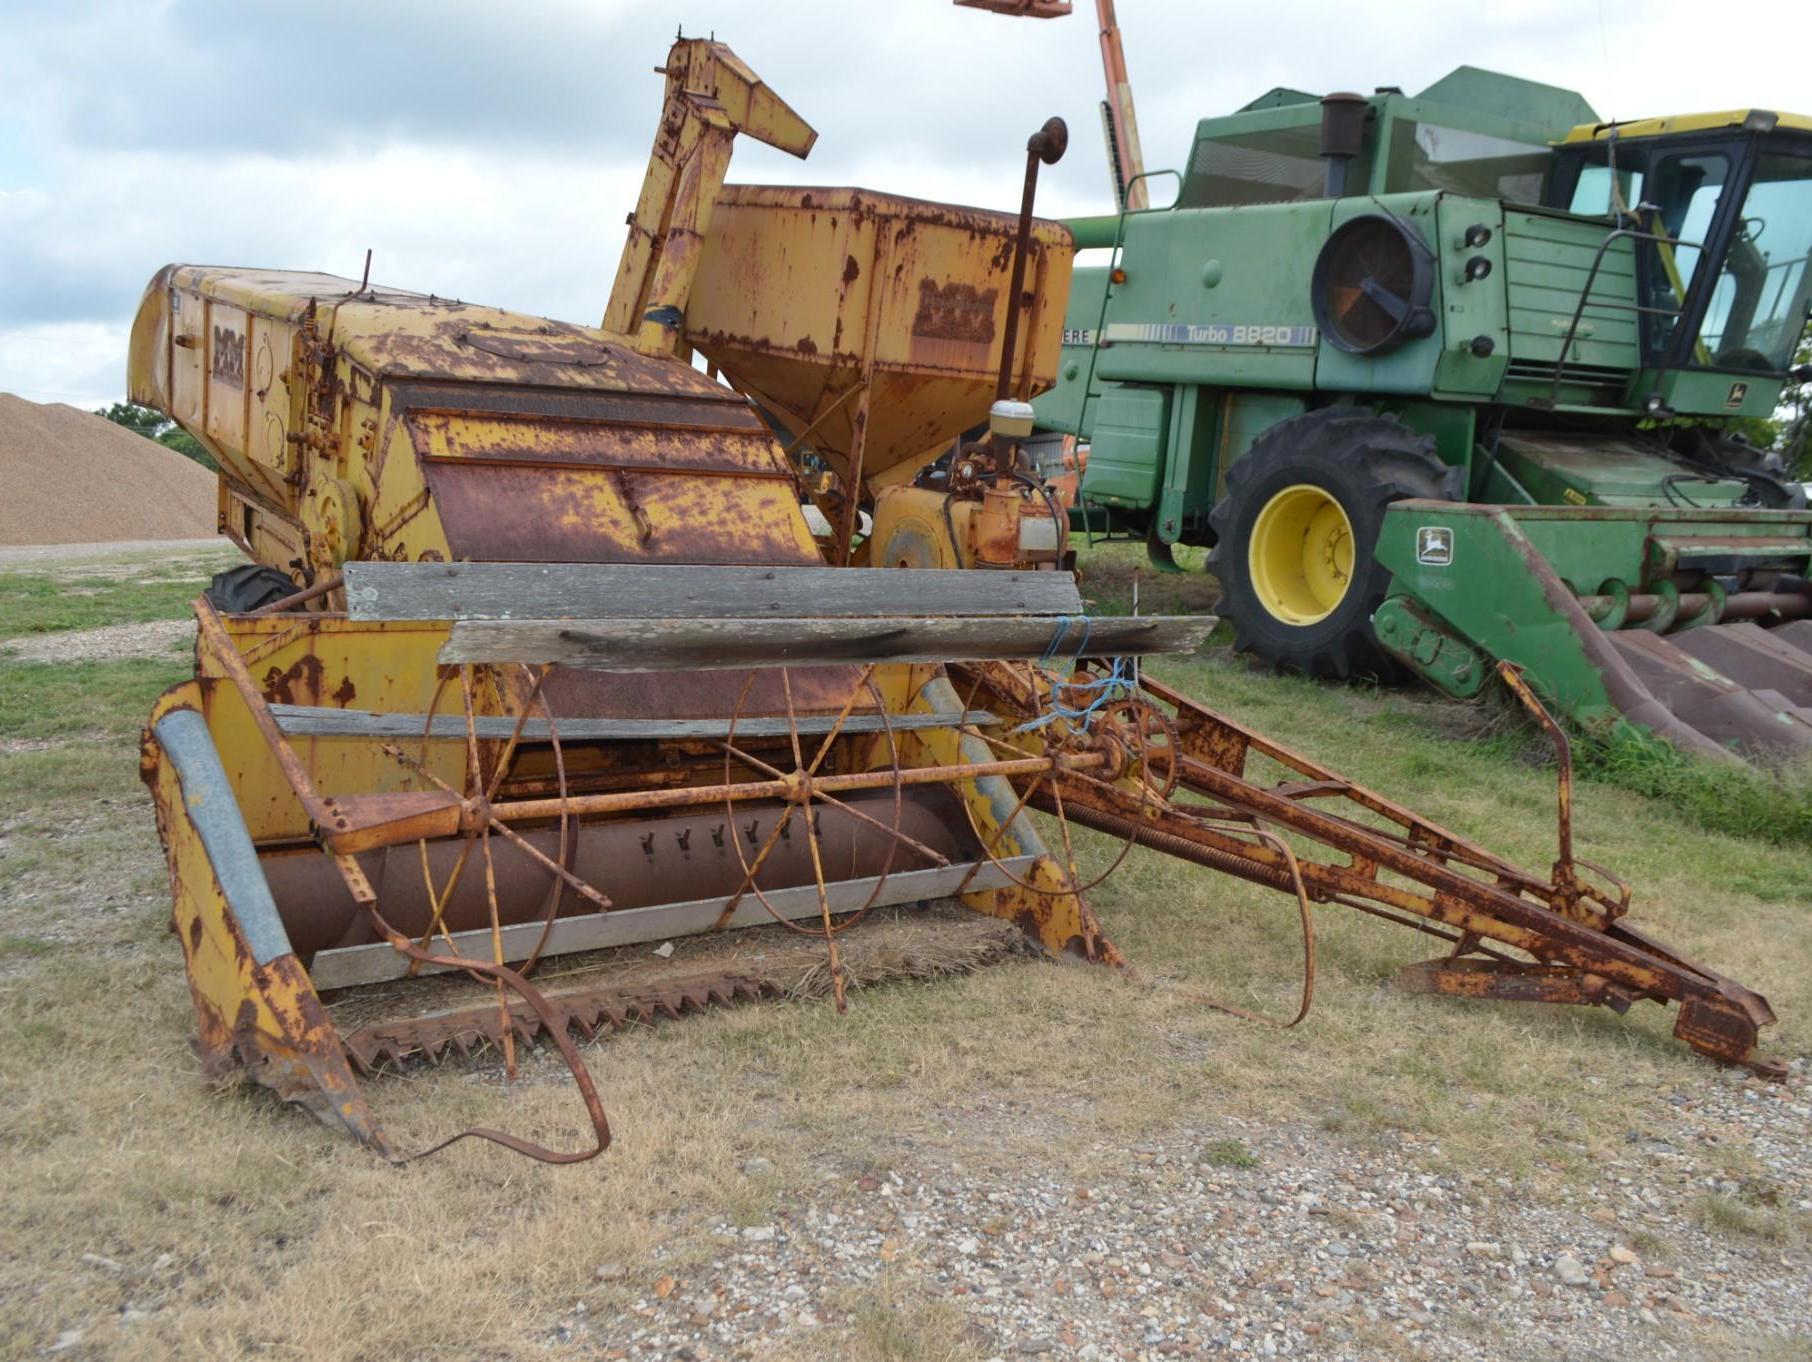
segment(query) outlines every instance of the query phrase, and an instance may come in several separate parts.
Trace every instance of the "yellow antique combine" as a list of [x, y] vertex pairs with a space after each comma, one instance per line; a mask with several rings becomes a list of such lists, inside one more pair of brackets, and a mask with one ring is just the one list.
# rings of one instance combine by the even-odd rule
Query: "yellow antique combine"
[[[153, 279], [132, 332], [131, 396], [169, 412], [219, 459], [221, 530], [252, 557], [198, 600], [197, 674], [159, 699], [145, 733], [142, 770], [155, 798], [207, 1072], [252, 1076], [395, 1159], [354, 1074], [444, 1052], [549, 1040], [572, 1067], [596, 1129], [595, 1147], [562, 1154], [496, 1131], [466, 1131], [555, 1162], [589, 1158], [609, 1141], [604, 1109], [574, 1042], [612, 1026], [784, 990], [777, 949], [650, 963], [647, 943], [753, 940], [760, 924], [824, 953], [838, 1005], [874, 907], [960, 902], [974, 918], [925, 911], [938, 930], [989, 925], [980, 960], [1011, 939], [1048, 954], [1119, 965], [1087, 903], [1071, 825], [1281, 890], [1302, 905], [1343, 903], [1443, 938], [1450, 952], [1407, 975], [1428, 990], [1624, 1007], [1639, 1000], [1678, 1004], [1677, 1036], [1717, 1060], [1769, 1070], [1753, 1047], [1772, 1014], [1761, 997], [1648, 941], [1624, 922], [1629, 889], [1571, 857], [1563, 760], [1561, 856], [1549, 872], [1524, 870], [1140, 674], [1139, 655], [1194, 649], [1212, 620], [1089, 616], [1071, 570], [1063, 515], [1021, 465], [1027, 397], [1052, 381], [1072, 246], [1066, 230], [1030, 217], [1036, 168], [1063, 153], [1060, 122], [1033, 135], [1020, 217], [855, 191], [722, 186], [735, 132], [804, 155], [815, 134], [721, 43], [680, 40], [667, 59], [665, 110], [604, 328], [570, 325], [324, 275], [170, 266]], [[814, 534], [797, 465], [807, 452], [830, 472]], [[532, 983], [538, 965], [558, 957], [558, 989]], [[687, 362], [698, 349], [723, 381]]]

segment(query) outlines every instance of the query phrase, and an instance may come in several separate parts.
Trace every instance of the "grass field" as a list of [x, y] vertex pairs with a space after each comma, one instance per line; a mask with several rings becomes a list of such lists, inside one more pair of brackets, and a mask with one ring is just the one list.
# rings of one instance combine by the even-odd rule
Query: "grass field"
[[[398, 1170], [258, 1091], [206, 1088], [187, 1046], [192, 1020], [149, 803], [137, 782], [137, 726], [155, 694], [188, 672], [187, 656], [73, 664], [8, 663], [0, 646], [0, 1204], [0, 1356], [27, 1356], [79, 1330], [63, 1355], [116, 1357], [497, 1358], [568, 1356], [546, 1325], [578, 1300], [604, 1316], [650, 1289], [639, 1268], [658, 1245], [669, 1273], [711, 1258], [714, 1225], [755, 1223], [825, 1179], [878, 1170], [927, 1148], [985, 1170], [1038, 1162], [1086, 1179], [1115, 1148], [1216, 1112], [1303, 1125], [1381, 1150], [1412, 1142], [1428, 1168], [1512, 1179], [1521, 1198], [1564, 1204], [1633, 1130], [1665, 1128], [1677, 1102], [1719, 1080], [1669, 1034], [1672, 1014], [1524, 1009], [1406, 996], [1386, 986], [1396, 967], [1431, 953], [1428, 942], [1332, 906], [1317, 910], [1322, 979], [1315, 1013], [1295, 1031], [1272, 1031], [1184, 1001], [1185, 989], [1287, 1015], [1301, 970], [1294, 906], [1282, 897], [1156, 856], [1138, 856], [1092, 896], [1109, 933], [1139, 967], [1134, 977], [1038, 962], [862, 993], [847, 1017], [809, 1003], [753, 1006], [585, 1046], [620, 1134], [604, 1158], [575, 1170], [547, 1170], [473, 1143]], [[1528, 865], [1554, 857], [1553, 775], [1540, 742], [1503, 705], [1453, 706], [1424, 693], [1326, 687], [1253, 673], [1221, 644], [1152, 670], [1208, 703]], [[1767, 994], [1782, 1020], [1769, 1048], [1791, 1059], [1812, 1052], [1812, 936], [1805, 852], [1704, 827], [1677, 804], [1590, 780], [1578, 799], [1577, 851], [1636, 882], [1638, 918], [1663, 940]], [[539, 1057], [515, 1086], [477, 1065], [375, 1080], [369, 1093], [405, 1148], [475, 1121], [573, 1145], [583, 1122], [558, 1066]], [[197, 561], [157, 582], [52, 568], [0, 575], [0, 637], [178, 616], [209, 568]], [[854, 1298], [818, 1356], [967, 1356], [958, 1318], [903, 1286], [899, 1299]], [[1790, 1199], [1754, 1193], [1705, 1210], [1718, 1233], [1799, 1251], [1808, 1227]], [[1086, 590], [1105, 608], [1126, 608], [1133, 559], [1117, 550], [1090, 555]], [[1142, 582], [1144, 611], [1211, 606], [1209, 583], [1200, 574]], [[1736, 1135], [1720, 1156], [1756, 1188], [1752, 1158]], [[962, 1115], [988, 1103], [1019, 1116], [974, 1127]], [[601, 1262], [631, 1265], [630, 1281], [598, 1278]]]

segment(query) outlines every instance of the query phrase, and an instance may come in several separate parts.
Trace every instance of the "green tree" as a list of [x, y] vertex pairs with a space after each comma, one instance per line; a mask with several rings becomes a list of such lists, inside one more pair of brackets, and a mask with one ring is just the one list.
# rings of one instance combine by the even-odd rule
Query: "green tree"
[[[1777, 446], [1790, 473], [1802, 479], [1812, 479], [1812, 378], [1789, 380], [1782, 394], [1780, 408], [1785, 417]], [[1812, 367], [1812, 331], [1803, 337], [1795, 355], [1795, 369], [1802, 371]]]
[[117, 402], [106, 408], [93, 413], [148, 438], [155, 439], [176, 425], [166, 415], [154, 409], [129, 402]]
[[212, 471], [218, 471], [218, 465], [199, 440], [163, 413], [152, 408], [128, 402], [117, 402], [93, 413], [165, 446], [191, 459]]
[[179, 427], [174, 428], [156, 437], [158, 442], [184, 455], [212, 471], [218, 471], [218, 466], [209, 452], [204, 448], [196, 437]]

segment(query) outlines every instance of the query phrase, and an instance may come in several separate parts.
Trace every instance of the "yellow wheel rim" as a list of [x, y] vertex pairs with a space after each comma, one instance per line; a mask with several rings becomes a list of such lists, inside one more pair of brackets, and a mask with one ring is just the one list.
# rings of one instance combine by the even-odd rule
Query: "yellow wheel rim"
[[1350, 520], [1338, 501], [1324, 489], [1311, 484], [1295, 484], [1275, 493], [1261, 509], [1253, 527], [1248, 550], [1249, 575], [1260, 604], [1275, 618], [1293, 626], [1307, 626], [1328, 617], [1340, 604], [1350, 587], [1354, 563], [1354, 542]]

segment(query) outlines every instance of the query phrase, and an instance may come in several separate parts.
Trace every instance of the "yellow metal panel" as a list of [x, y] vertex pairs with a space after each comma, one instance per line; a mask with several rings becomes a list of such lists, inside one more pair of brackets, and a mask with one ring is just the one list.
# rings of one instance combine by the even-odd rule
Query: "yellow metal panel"
[[[1563, 140], [1563, 145], [1606, 140], [1614, 130], [1619, 141], [1639, 138], [1743, 126], [1752, 115], [1765, 111], [1742, 109], [1717, 112], [1675, 115], [1635, 120], [1614, 125], [1584, 124], [1571, 129]], [[1773, 115], [1777, 120], [1776, 127], [1801, 131], [1812, 130], [1812, 116], [1789, 113]]]
[[[226, 616], [222, 621], [267, 700], [278, 703], [426, 714], [440, 685], [435, 657], [448, 632], [445, 623], [354, 623], [341, 619], [312, 619], [299, 626], [291, 619]], [[199, 704], [238, 794], [241, 813], [255, 842], [308, 837], [308, 819], [238, 692], [224, 679], [225, 671], [203, 646], [198, 654]], [[375, 744], [347, 739], [305, 738], [292, 744], [321, 789], [378, 793], [421, 789], [423, 784]], [[462, 775], [462, 753], [457, 745], [437, 744], [429, 754], [428, 767], [442, 779], [458, 785]], [[439, 694], [439, 712], [463, 712], [456, 682]], [[480, 699], [483, 712], [500, 712], [498, 705]]]
[[[862, 415], [864, 475], [878, 482], [903, 463], [914, 468], [937, 454], [940, 441], [985, 419], [995, 391], [1017, 219], [1009, 214], [930, 203], [863, 190], [731, 185], [720, 195], [686, 315], [687, 340], [737, 382], [841, 468], [853, 446]], [[1043, 390], [1054, 378], [1061, 336], [1061, 308], [1041, 301], [1067, 296], [1074, 240], [1061, 223], [1035, 221], [1026, 287], [1034, 300], [1019, 329], [1018, 383], [1027, 393]], [[866, 407], [856, 396], [867, 385]]]
[[204, 410], [206, 339], [206, 306], [199, 293], [173, 288], [167, 296], [167, 332], [158, 338], [166, 363], [168, 395], [164, 401], [153, 403], [193, 432], [205, 433], [203, 418]]
[[[188, 810], [175, 769], [149, 732], [141, 747], [141, 772], [152, 794], [172, 882], [172, 930], [182, 945], [197, 1022], [196, 1047], [206, 1075], [219, 1081], [228, 1077], [242, 1063], [254, 1078], [389, 1154], [390, 1150], [352, 1076], [338, 1035], [300, 962], [291, 952], [257, 963]], [[153, 708], [150, 724], [179, 708], [197, 708], [202, 689], [194, 681], [168, 691]]]

